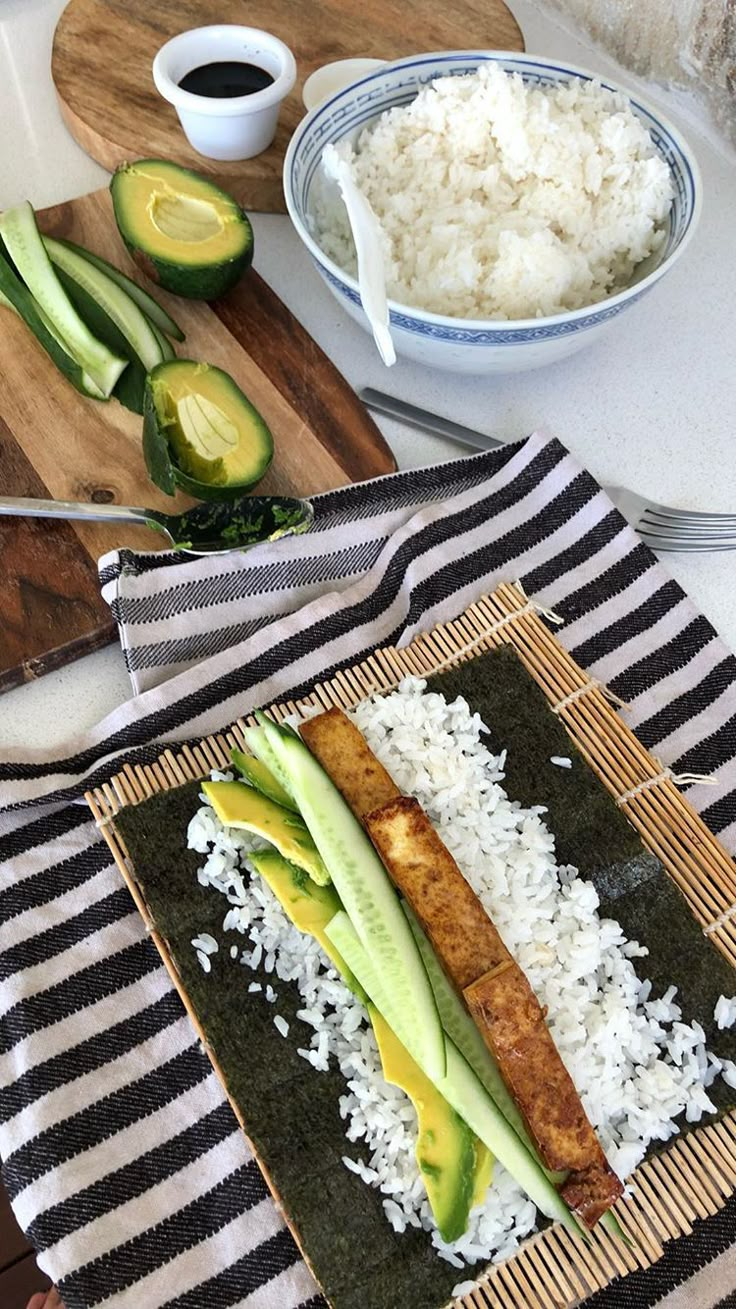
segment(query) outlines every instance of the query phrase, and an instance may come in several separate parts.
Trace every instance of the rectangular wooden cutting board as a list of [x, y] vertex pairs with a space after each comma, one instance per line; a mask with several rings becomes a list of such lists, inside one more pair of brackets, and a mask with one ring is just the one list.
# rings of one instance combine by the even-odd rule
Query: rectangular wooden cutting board
[[[213, 305], [170, 297], [151, 288], [185, 330], [187, 340], [176, 348], [179, 356], [210, 362], [229, 371], [265, 418], [275, 437], [275, 462], [257, 489], [265, 493], [309, 495], [392, 471], [396, 464], [376, 425], [341, 374], [265, 282], [251, 269], [237, 289]], [[114, 400], [103, 404], [77, 394], [11, 311], [0, 308], [0, 494], [145, 506], [175, 513], [193, 503], [181, 494], [173, 500], [149, 482], [141, 452], [141, 419]], [[80, 524], [0, 517], [0, 576], [2, 587], [2, 621], [0, 625], [0, 691], [30, 680], [112, 640], [115, 630], [108, 607], [100, 598], [96, 562], [100, 555], [121, 545], [149, 551], [161, 546], [150, 531], [122, 525]], [[39, 224], [45, 232], [77, 241], [139, 278], [116, 230], [107, 189], [39, 212]]]

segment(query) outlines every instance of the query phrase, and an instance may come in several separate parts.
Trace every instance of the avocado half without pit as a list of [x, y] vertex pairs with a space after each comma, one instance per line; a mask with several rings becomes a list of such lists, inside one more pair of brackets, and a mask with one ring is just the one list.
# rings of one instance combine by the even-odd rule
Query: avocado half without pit
[[235, 498], [257, 483], [267, 470], [273, 455], [273, 441], [270, 431], [259, 413], [228, 374], [212, 365], [177, 358], [160, 364], [147, 376], [144, 400], [143, 452], [151, 481], [166, 493], [174, 495], [179, 488], [199, 500], [221, 500]]
[[209, 180], [192, 171], [165, 161], [141, 160], [134, 163], [120, 165], [110, 184], [116, 222], [125, 243], [139, 267], [154, 281], [170, 292], [186, 298], [212, 300], [223, 294], [235, 285], [253, 261], [253, 232], [247, 216], [234, 199]]

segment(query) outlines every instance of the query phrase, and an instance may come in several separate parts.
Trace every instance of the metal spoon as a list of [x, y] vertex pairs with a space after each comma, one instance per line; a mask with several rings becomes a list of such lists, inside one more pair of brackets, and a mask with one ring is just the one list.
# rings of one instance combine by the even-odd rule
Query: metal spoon
[[177, 516], [145, 508], [0, 496], [0, 515], [42, 517], [82, 520], [127, 522], [141, 524], [167, 536], [174, 548], [193, 555], [222, 554], [247, 550], [258, 544], [308, 530], [314, 518], [313, 506], [308, 500], [274, 496], [250, 496], [231, 501], [202, 502]]

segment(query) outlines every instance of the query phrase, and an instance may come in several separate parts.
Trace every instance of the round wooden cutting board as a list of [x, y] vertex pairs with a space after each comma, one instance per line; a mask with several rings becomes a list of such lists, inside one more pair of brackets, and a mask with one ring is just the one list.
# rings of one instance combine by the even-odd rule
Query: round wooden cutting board
[[[394, 59], [415, 53], [452, 49], [525, 49], [520, 29], [503, 0], [313, 0], [220, 0], [215, 8], [203, 0], [70, 0], [56, 28], [52, 59], [52, 73], [64, 119], [81, 148], [110, 171], [123, 161], [146, 157], [167, 158], [213, 176], [247, 208], [270, 213], [285, 210], [280, 174], [287, 143], [304, 111], [300, 91], [307, 76], [326, 61], [353, 56]], [[253, 160], [229, 163], [207, 160], [190, 147], [179, 126], [175, 110], [156, 93], [151, 74], [152, 61], [161, 44], [181, 31], [214, 22], [246, 24], [271, 31], [289, 44], [297, 59], [298, 77], [293, 93], [282, 107], [277, 137], [271, 148]]]

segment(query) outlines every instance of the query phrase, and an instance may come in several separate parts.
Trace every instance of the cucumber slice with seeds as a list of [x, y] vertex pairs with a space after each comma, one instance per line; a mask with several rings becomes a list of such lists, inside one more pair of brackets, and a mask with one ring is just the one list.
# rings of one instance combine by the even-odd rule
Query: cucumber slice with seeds
[[147, 372], [144, 364], [135, 354], [129, 343], [98, 301], [59, 268], [56, 273], [60, 281], [76, 310], [91, 332], [114, 353], [130, 356], [128, 366], [116, 383], [112, 396], [133, 412], [142, 414]]
[[28, 201], [0, 215], [0, 232], [10, 257], [29, 291], [82, 370], [87, 372], [105, 396], [109, 396], [128, 361], [115, 355], [92, 335], [70, 301], [56, 275], [37, 227], [33, 210]]
[[403, 1045], [441, 1094], [518, 1183], [543, 1214], [559, 1221], [574, 1235], [585, 1238], [576, 1220], [536, 1160], [529, 1152], [450, 1038], [444, 1035], [446, 1069], [445, 1076], [435, 1077], [426, 1066], [418, 1030], [396, 995], [389, 979], [383, 975], [365, 950], [347, 913], [342, 911], [327, 925], [326, 933], [377, 1008]]
[[[273, 775], [285, 793], [291, 798], [291, 808], [298, 812], [298, 807], [296, 803], [286, 775], [282, 768], [278, 759], [268, 742], [262, 725], [256, 726], [251, 725], [246, 727], [243, 732], [245, 742], [252, 753]], [[261, 724], [270, 721], [259, 710], [256, 716]]]
[[402, 900], [402, 905], [427, 971], [445, 1032], [456, 1045], [510, 1124], [530, 1151], [536, 1152], [525, 1126], [524, 1121], [506, 1085], [495, 1061], [461, 998], [448, 978], [431, 944], [422, 929], [410, 905]]
[[445, 1069], [445, 1041], [435, 1001], [426, 971], [394, 887], [369, 838], [324, 770], [300, 739], [261, 716], [257, 716], [303, 818], [364, 947], [414, 1036], [412, 1055], [432, 1080], [443, 1077]]
[[271, 770], [259, 759], [252, 755], [247, 755], [236, 748], [232, 748], [230, 752], [231, 759], [235, 767], [241, 775], [251, 786], [276, 803], [294, 812], [298, 812], [293, 799], [281, 784]]
[[162, 361], [167, 362], [176, 357], [176, 353], [170, 341], [163, 331], [158, 326], [154, 320], [145, 315], [149, 325], [154, 335], [157, 340], [161, 351]]

